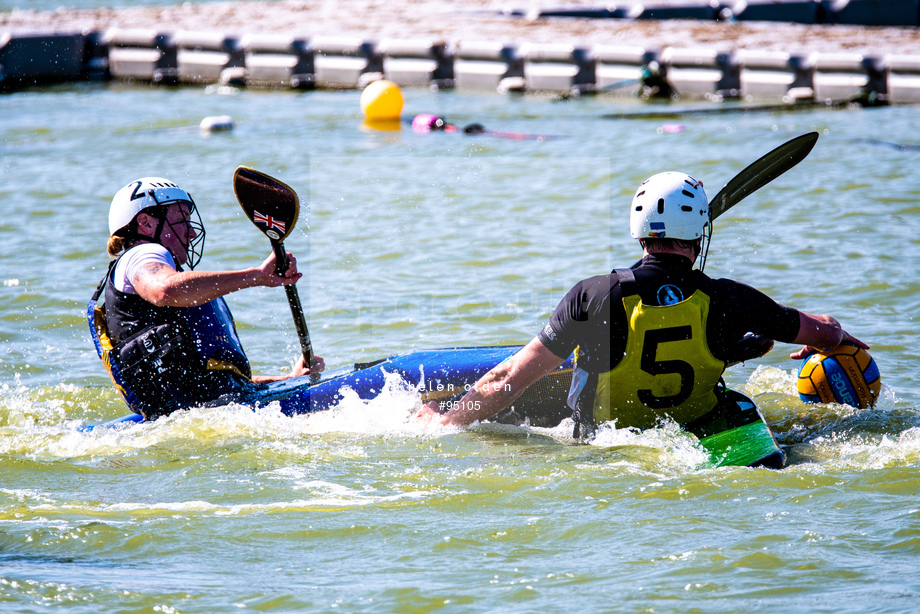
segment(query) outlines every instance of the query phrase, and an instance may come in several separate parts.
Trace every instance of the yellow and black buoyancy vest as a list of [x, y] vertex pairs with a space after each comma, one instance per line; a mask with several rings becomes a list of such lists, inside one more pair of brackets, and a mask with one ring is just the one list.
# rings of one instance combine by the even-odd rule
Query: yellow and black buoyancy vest
[[[624, 288], [623, 305], [627, 315], [628, 326], [625, 356], [612, 370], [589, 378], [582, 374], [583, 381], [594, 386], [583, 386], [578, 401], [583, 415], [593, 395], [593, 424], [615, 420], [618, 428], [629, 427], [647, 428], [654, 426], [659, 419], [667, 416], [680, 424], [686, 424], [712, 410], [717, 402], [715, 390], [726, 364], [714, 357], [708, 345], [706, 332], [710, 298], [704, 291], [698, 290], [681, 302], [665, 306], [644, 305], [636, 291], [632, 271], [618, 271]], [[630, 283], [623, 284], [624, 275]]]

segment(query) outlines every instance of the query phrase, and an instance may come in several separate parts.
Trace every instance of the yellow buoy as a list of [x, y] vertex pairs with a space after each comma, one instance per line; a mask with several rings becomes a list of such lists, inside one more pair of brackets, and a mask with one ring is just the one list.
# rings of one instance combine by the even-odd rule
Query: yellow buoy
[[399, 85], [387, 80], [378, 80], [369, 84], [362, 93], [360, 100], [361, 109], [366, 119], [371, 122], [399, 121], [404, 101]]

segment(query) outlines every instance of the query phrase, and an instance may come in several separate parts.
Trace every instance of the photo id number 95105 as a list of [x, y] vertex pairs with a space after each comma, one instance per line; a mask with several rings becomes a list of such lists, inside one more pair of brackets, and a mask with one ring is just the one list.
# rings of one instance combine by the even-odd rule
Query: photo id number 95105
[[[461, 408], [461, 401], [459, 400], [454, 401], [452, 400], [438, 402], [442, 412], [446, 412]], [[466, 403], [466, 409], [471, 410], [479, 410], [481, 405], [481, 401], [471, 401]]]

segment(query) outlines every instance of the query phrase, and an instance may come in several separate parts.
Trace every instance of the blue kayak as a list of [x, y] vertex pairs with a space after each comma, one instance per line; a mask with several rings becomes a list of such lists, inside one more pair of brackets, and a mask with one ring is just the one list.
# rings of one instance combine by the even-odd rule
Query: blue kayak
[[[335, 406], [343, 400], [346, 388], [363, 400], [373, 399], [383, 391], [388, 375], [395, 374], [418, 391], [423, 403], [431, 401], [446, 402], [459, 397], [490, 369], [510, 357], [523, 346], [468, 347], [413, 351], [326, 372], [318, 381], [311, 381], [308, 375], [256, 387], [228, 401], [257, 407], [277, 402], [285, 415], [294, 415], [324, 410]], [[684, 428], [699, 438], [701, 444], [709, 453], [714, 466], [729, 465], [781, 467], [786, 459], [752, 400], [734, 390], [726, 390], [723, 397], [730, 400]], [[562, 365], [530, 387], [512, 406], [491, 419], [495, 422], [553, 428], [572, 413], [566, 401], [574, 369], [571, 356]], [[84, 426], [84, 430], [143, 421], [143, 416], [131, 414], [102, 424]]]

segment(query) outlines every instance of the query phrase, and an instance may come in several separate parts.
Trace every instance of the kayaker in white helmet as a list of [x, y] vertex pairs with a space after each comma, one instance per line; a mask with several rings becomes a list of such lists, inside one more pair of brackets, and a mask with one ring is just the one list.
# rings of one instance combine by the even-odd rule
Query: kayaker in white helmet
[[[295, 284], [301, 277], [294, 256], [288, 253], [289, 267], [283, 274], [275, 274], [276, 255], [272, 254], [256, 267], [226, 271], [194, 270], [201, 258], [205, 232], [192, 196], [176, 184], [160, 177], [145, 177], [131, 182], [116, 193], [110, 206], [108, 253], [113, 259], [90, 304], [94, 341], [120, 392], [131, 409], [150, 420], [181, 408], [230, 402], [250, 387], [311, 373], [302, 356], [289, 374], [277, 376], [253, 376], [223, 296], [241, 289], [261, 286], [274, 287]], [[316, 356], [316, 370], [324, 369], [323, 358]], [[105, 305], [96, 303], [104, 289]]]

